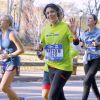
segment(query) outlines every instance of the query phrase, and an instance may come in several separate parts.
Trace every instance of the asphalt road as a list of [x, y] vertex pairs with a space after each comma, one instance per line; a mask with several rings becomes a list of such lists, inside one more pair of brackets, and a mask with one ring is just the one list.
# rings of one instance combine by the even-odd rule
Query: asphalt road
[[[37, 82], [28, 82], [20, 81], [16, 81], [12, 83], [12, 87], [16, 92], [19, 96], [23, 96], [27, 99], [24, 100], [43, 100], [41, 94], [41, 89], [42, 83], [41, 81]], [[82, 96], [83, 86], [83, 80], [70, 80], [69, 82], [68, 80], [68, 84], [67, 82], [65, 88], [64, 86], [65, 95], [67, 100], [81, 100]], [[2, 92], [0, 92], [0, 100], [8, 100], [7, 96]], [[96, 98], [93, 93], [91, 89], [91, 91], [89, 97], [89, 99], [87, 100], [96, 100]], [[99, 88], [100, 91], [100, 80], [97, 80], [97, 84]]]

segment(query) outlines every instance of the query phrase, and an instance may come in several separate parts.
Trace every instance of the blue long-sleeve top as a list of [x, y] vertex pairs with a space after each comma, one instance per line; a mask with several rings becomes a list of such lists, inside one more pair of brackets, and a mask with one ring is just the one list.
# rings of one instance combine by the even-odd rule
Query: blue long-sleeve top
[[[85, 49], [87, 53], [86, 54], [87, 57], [86, 58], [87, 61], [98, 58], [100, 57], [100, 54], [98, 54], [98, 50], [100, 50], [100, 45], [98, 46], [93, 46], [92, 42], [95, 41], [100, 42], [100, 29], [96, 27], [95, 27], [93, 31], [91, 32], [86, 32], [81, 35], [81, 39], [83, 43], [84, 42], [86, 48]], [[96, 54], [93, 53], [94, 51], [95, 53]]]

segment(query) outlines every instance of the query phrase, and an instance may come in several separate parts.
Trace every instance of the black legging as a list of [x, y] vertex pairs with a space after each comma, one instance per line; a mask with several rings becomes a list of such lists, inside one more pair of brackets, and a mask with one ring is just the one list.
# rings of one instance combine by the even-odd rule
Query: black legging
[[97, 100], [100, 100], [100, 96], [99, 91], [97, 87], [96, 80], [95, 81], [95, 76], [98, 70], [98, 67], [100, 67], [100, 58], [99, 58], [89, 61], [88, 62], [84, 67], [85, 72], [86, 76], [84, 80], [84, 88], [82, 100], [87, 100], [88, 98], [88, 97], [90, 90], [91, 85], [92, 87], [92, 89], [95, 94], [97, 98]]
[[72, 72], [70, 71], [64, 71], [56, 69], [50, 68], [49, 66], [49, 74], [51, 85], [50, 91], [49, 94], [49, 100], [66, 100], [64, 95], [63, 88], [66, 82], [69, 78], [70, 77]]

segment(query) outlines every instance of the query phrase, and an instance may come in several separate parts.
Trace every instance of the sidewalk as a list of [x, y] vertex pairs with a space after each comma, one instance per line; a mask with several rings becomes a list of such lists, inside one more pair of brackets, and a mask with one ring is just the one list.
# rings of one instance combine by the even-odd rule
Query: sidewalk
[[[41, 81], [43, 77], [43, 72], [41, 71], [36, 71], [32, 72], [26, 71], [21, 71], [20, 76], [16, 76], [14, 79], [14, 81]], [[85, 76], [83, 69], [83, 67], [78, 67], [77, 72], [77, 74], [76, 75], [72, 75], [70, 79], [71, 80], [83, 80]], [[96, 76], [97, 79], [100, 79], [100, 72], [99, 70]], [[1, 73], [0, 75], [0, 81], [1, 79]]]

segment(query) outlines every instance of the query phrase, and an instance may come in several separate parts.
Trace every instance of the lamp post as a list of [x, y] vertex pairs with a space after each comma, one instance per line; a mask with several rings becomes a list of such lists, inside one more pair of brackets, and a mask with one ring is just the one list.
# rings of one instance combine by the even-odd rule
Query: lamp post
[[79, 35], [80, 37], [81, 29], [81, 24], [83, 13], [82, 9], [79, 13]]

